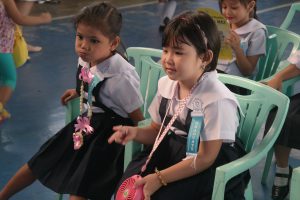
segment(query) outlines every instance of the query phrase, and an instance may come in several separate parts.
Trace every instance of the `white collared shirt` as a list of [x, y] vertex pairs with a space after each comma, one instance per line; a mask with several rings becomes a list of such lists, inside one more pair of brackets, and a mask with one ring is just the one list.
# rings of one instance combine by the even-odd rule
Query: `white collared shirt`
[[289, 62], [292, 64], [296, 65], [297, 68], [300, 69], [300, 50], [295, 51], [297, 52], [291, 54], [288, 59], [288, 63]]
[[[143, 100], [142, 96], [140, 92], [140, 80], [138, 75], [134, 67], [129, 63], [121, 56], [117, 53], [105, 60], [101, 63], [97, 65], [90, 68], [91, 73], [98, 77], [101, 81], [104, 78], [108, 78], [104, 83], [100, 90], [99, 96], [102, 103], [107, 107], [111, 109], [118, 114], [123, 117], [128, 117], [128, 113], [130, 113], [139, 108], [143, 105]], [[79, 57], [78, 63], [82, 66], [89, 65], [80, 58]], [[93, 107], [93, 112], [103, 112], [103, 110], [97, 107]]]
[[[235, 135], [239, 122], [237, 114], [237, 108], [239, 105], [234, 95], [229, 91], [225, 85], [218, 80], [216, 71], [208, 72], [203, 75], [193, 92], [190, 99], [187, 103], [186, 107], [182, 113], [176, 118], [184, 124], [188, 111], [187, 107], [193, 111], [193, 103], [195, 100], [200, 101], [203, 112], [204, 120], [204, 128], [200, 136], [200, 140], [203, 141], [222, 139], [226, 142], [231, 142], [235, 140]], [[158, 87], [158, 91], [149, 108], [150, 115], [153, 121], [158, 124], [162, 124], [162, 120], [159, 113], [159, 108], [162, 97], [166, 98], [172, 101], [168, 114], [172, 116], [175, 112], [181, 100], [178, 99], [178, 90], [177, 81], [170, 80], [167, 75], [159, 79]], [[187, 135], [187, 133], [173, 127], [170, 129], [176, 133], [174, 134], [183, 135]]]
[[[266, 51], [266, 40], [267, 30], [265, 25], [255, 19], [251, 19], [248, 23], [237, 29], [234, 31], [240, 36], [241, 42], [240, 46], [243, 50], [243, 51], [246, 56], [265, 55]], [[227, 62], [221, 61], [218, 62], [217, 69], [224, 71], [225, 73], [239, 76], [243, 76], [238, 67], [236, 61], [235, 53], [233, 51], [233, 58], [232, 60]], [[256, 66], [256, 68], [253, 75], [254, 75], [258, 72], [258, 68]]]

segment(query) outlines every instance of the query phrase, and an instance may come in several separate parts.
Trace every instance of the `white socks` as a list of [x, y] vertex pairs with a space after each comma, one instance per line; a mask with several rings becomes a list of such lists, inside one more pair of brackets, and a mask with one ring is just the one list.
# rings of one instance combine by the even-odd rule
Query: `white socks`
[[289, 166], [285, 167], [287, 168], [281, 168], [276, 165], [276, 171], [275, 173], [281, 174], [285, 174], [288, 176], [286, 177], [280, 177], [275, 175], [274, 184], [276, 186], [284, 186], [288, 185], [289, 168]]

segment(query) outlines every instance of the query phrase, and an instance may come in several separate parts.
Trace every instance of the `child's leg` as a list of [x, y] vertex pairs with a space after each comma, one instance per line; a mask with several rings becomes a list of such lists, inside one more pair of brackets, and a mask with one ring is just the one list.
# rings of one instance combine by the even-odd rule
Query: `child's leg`
[[0, 200], [6, 200], [21, 190], [33, 183], [36, 179], [32, 173], [32, 172], [29, 167], [28, 164], [26, 164], [22, 166], [3, 188], [0, 193]]
[[275, 147], [275, 151], [276, 165], [282, 168], [288, 167], [288, 163], [289, 157], [291, 150], [291, 148], [280, 145], [276, 145]]
[[17, 75], [16, 71], [16, 67], [14, 63], [13, 58], [11, 53], [0, 53], [0, 97], [0, 101], [5, 107], [6, 102], [7, 102], [16, 86]]
[[87, 200], [87, 199], [79, 196], [71, 195], [70, 194], [69, 200]]

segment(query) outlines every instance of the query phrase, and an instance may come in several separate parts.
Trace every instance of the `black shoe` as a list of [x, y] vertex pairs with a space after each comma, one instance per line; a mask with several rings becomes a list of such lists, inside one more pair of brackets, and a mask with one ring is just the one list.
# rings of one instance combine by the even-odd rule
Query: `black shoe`
[[287, 195], [288, 195], [289, 191], [290, 180], [292, 175], [292, 170], [293, 170], [291, 166], [289, 166], [289, 174], [285, 174], [277, 173], [274, 175], [278, 177], [288, 178], [288, 184], [285, 186], [277, 186], [273, 185], [272, 190], [272, 199], [275, 200], [284, 200]]

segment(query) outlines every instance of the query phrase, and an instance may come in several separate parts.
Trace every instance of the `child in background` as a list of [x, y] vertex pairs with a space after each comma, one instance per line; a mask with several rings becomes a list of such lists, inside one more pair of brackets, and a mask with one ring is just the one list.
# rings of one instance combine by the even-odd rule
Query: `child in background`
[[112, 127], [119, 124], [132, 125], [143, 119], [140, 108], [143, 103], [139, 88], [139, 78], [133, 66], [115, 51], [120, 41], [119, 35], [122, 23], [122, 16], [113, 6], [107, 3], [98, 3], [84, 8], [75, 18], [76, 37], [75, 50], [79, 57], [77, 77], [77, 88], [67, 90], [61, 98], [63, 104], [76, 97], [80, 96], [80, 105], [81, 115], [67, 125], [45, 143], [40, 149], [10, 180], [0, 193], [0, 200], [7, 200], [14, 194], [32, 183], [37, 179], [47, 187], [58, 193], [65, 193], [70, 194], [70, 199], [74, 200], [91, 199], [110, 199], [117, 183], [123, 174], [123, 161], [124, 147], [118, 144], [110, 145], [106, 142], [113, 132]]
[[39, 16], [32, 16], [22, 15], [17, 8], [14, 0], [0, 0], [0, 123], [11, 115], [4, 109], [4, 107], [10, 98], [16, 86], [17, 75], [16, 72], [16, 67], [13, 59], [13, 55], [14, 36], [15, 28], [16, 24], [21, 25], [30, 26], [48, 23], [52, 22], [51, 21], [51, 15], [48, 13], [43, 13]]
[[[109, 144], [114, 142], [125, 144], [132, 140], [148, 145], [153, 144], [153, 149], [147, 148], [139, 154], [129, 165], [123, 176], [121, 183], [127, 178], [140, 173], [142, 178], [136, 182], [136, 186], [144, 185], [143, 189], [145, 200], [163, 200], [170, 199], [174, 200], [191, 199], [211, 199], [216, 167], [232, 161], [246, 154], [241, 146], [235, 141], [237, 128], [239, 123], [237, 113], [239, 105], [234, 95], [218, 80], [216, 66], [220, 49], [220, 40], [218, 31], [213, 19], [204, 12], [186, 12], [176, 17], [167, 25], [162, 38], [163, 51], [162, 56], [162, 65], [167, 75], [159, 80], [157, 93], [149, 109], [152, 120], [151, 125], [144, 127], [118, 126], [114, 127], [115, 133], [109, 138]], [[187, 139], [190, 135], [190, 126], [194, 115], [200, 115], [204, 117], [202, 126], [203, 130], [196, 131], [199, 135], [200, 141], [196, 148], [195, 154], [190, 157], [186, 155]], [[227, 184], [225, 199], [243, 199], [245, 186], [247, 181], [242, 174]]]
[[261, 23], [257, 20], [256, 11], [256, 0], [219, 0], [219, 4], [221, 12], [228, 21], [230, 25], [231, 31], [227, 37], [225, 37], [225, 42], [232, 47], [233, 51], [234, 57], [232, 61], [219, 62], [217, 68], [219, 72], [224, 73], [240, 76], [247, 77], [253, 76], [257, 73], [258, 69], [256, 68], [258, 60], [261, 56], [265, 55], [266, 51], [266, 29], [265, 25]]
[[168, 23], [172, 18], [174, 15], [176, 8], [177, 2], [173, 0], [158, 0], [158, 12], [160, 16], [160, 22], [159, 31], [162, 33]]
[[[272, 199], [277, 200], [283, 200], [288, 195], [289, 191], [289, 183], [292, 173], [292, 169], [289, 165], [289, 156], [292, 148], [300, 149], [300, 137], [299, 133], [300, 127], [300, 92], [290, 98], [290, 105], [287, 117], [283, 127], [279, 136], [276, 142], [274, 149], [276, 161], [276, 172], [272, 189]], [[287, 60], [291, 63], [283, 70], [274, 75], [274, 77], [266, 83], [271, 87], [275, 89], [280, 90], [283, 81], [300, 75], [300, 50], [290, 56]], [[272, 122], [273, 120], [267, 121], [267, 127], [271, 127], [268, 122]]]

